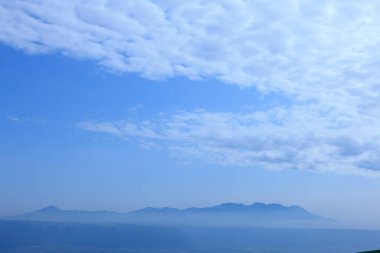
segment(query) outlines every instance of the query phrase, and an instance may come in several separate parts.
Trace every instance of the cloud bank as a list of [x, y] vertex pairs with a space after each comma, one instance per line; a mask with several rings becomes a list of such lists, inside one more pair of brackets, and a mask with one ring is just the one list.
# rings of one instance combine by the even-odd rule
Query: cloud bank
[[263, 167], [271, 169], [284, 168], [308, 168], [320, 171], [331, 170], [347, 173], [371, 173], [380, 169], [378, 120], [379, 106], [380, 60], [380, 2], [369, 0], [357, 1], [335, 0], [275, 0], [271, 1], [253, 0], [184, 1], [162, 0], [65, 0], [0, 0], [0, 42], [33, 54], [58, 52], [74, 58], [92, 60], [112, 71], [124, 73], [136, 73], [145, 78], [156, 79], [184, 76], [192, 79], [215, 78], [225, 83], [245, 87], [254, 87], [263, 92], [276, 91], [294, 100], [294, 105], [250, 114], [213, 113], [205, 111], [195, 111], [176, 113], [145, 122], [122, 121], [118, 122], [89, 122], [80, 124], [84, 129], [107, 132], [121, 136], [168, 143], [169, 147], [193, 154], [209, 156], [221, 163]]

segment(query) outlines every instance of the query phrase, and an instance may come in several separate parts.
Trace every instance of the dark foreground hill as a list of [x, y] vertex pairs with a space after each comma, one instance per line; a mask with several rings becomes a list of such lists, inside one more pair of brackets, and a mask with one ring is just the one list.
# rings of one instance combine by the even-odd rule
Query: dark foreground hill
[[144, 225], [114, 224], [92, 224], [45, 222], [13, 221], [0, 221], [0, 253], [96, 253], [238, 253], [327, 253], [340, 253], [366, 251], [371, 249], [380, 248], [380, 231], [352, 230], [290, 229], [248, 228], [233, 228], [179, 227]]
[[312, 213], [298, 206], [291, 206], [287, 207], [279, 204], [273, 204], [255, 203], [251, 205], [247, 205], [231, 203], [225, 203], [220, 205], [203, 208], [190, 208], [181, 210], [174, 208], [147, 208], [127, 213], [121, 213], [106, 211], [87, 211], [63, 210], [53, 206], [47, 207], [28, 214], [20, 215], [12, 218], [17, 220], [48, 221], [85, 222], [109, 222], [166, 225], [216, 226], [249, 227], [280, 227], [284, 228], [291, 227], [305, 228], [326, 227], [331, 227], [333, 221]]

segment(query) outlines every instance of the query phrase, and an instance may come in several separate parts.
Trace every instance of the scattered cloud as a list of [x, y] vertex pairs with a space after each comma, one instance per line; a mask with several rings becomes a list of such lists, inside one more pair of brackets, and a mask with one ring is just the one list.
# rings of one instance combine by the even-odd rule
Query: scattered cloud
[[365, 125], [359, 121], [345, 124], [345, 118], [341, 119], [332, 111], [328, 112], [322, 111], [317, 107], [310, 105], [301, 107], [297, 106], [290, 108], [276, 108], [269, 111], [244, 114], [234, 113], [218, 113], [201, 110], [174, 113], [170, 115], [162, 115], [152, 121], [136, 121], [130, 120], [111, 122], [82, 122], [78, 126], [84, 130], [111, 134], [125, 139], [151, 143], [168, 148], [171, 152], [194, 158], [206, 159], [218, 164], [275, 170], [291, 169], [310, 170], [320, 172], [330, 172], [342, 174], [380, 175], [379, 157], [380, 151], [380, 131], [376, 125]]

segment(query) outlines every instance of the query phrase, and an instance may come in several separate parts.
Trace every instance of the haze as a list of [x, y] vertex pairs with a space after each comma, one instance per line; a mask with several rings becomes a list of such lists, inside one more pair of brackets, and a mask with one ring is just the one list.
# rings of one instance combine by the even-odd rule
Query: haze
[[205, 207], [228, 202], [249, 204], [259, 202], [301, 206], [318, 215], [344, 221], [356, 228], [380, 228], [380, 203], [377, 196], [380, 191], [380, 133], [379, 102], [380, 2], [335, 0], [331, 1], [206, 1], [64, 1], [0, 0], [0, 217], [29, 212], [51, 205], [78, 210], [105, 210], [125, 212], [147, 207]]

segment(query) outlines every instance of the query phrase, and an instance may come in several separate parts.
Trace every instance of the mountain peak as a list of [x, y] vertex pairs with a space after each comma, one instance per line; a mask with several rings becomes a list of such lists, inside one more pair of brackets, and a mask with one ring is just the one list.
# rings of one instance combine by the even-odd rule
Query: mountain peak
[[37, 210], [37, 212], [59, 212], [63, 210], [57, 207], [58, 206], [51, 205], [49, 206], [48, 206], [44, 208]]
[[159, 208], [149, 207], [147, 207], [145, 208], [130, 212], [131, 213], [175, 213], [180, 212], [180, 210], [176, 208], [165, 207]]
[[241, 207], [245, 205], [238, 203], [237, 203], [223, 203], [217, 206], [218, 207]]

